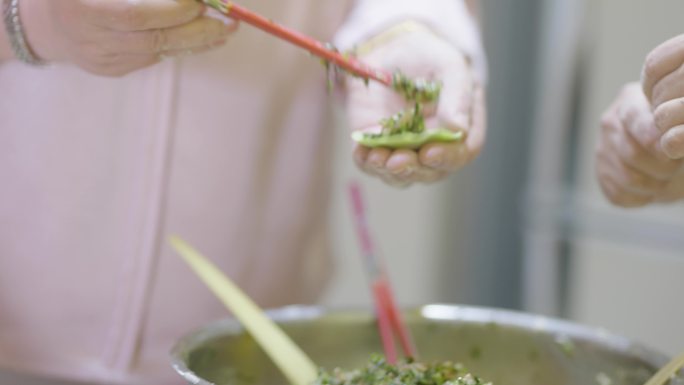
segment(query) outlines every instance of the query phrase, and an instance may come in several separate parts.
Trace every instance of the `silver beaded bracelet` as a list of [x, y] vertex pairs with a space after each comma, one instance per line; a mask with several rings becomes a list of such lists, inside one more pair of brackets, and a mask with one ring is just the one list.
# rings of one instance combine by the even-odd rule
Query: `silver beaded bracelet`
[[13, 51], [17, 59], [25, 63], [36, 66], [41, 66], [47, 64], [35, 55], [28, 43], [21, 23], [19, 11], [19, 0], [3, 0], [3, 6], [4, 22], [7, 34]]

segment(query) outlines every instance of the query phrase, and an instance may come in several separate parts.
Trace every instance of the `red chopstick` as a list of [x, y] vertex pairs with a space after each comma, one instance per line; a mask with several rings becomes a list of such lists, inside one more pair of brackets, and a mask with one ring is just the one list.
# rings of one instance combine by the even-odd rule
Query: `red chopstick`
[[394, 342], [394, 331], [398, 336], [405, 355], [416, 359], [416, 350], [409, 331], [405, 325], [398, 309], [386, 274], [379, 256], [375, 251], [366, 219], [364, 202], [360, 187], [356, 182], [351, 182], [349, 188], [350, 199], [352, 203], [357, 233], [366, 264], [366, 270], [370, 279], [381, 338], [387, 361], [391, 364], [396, 363], [397, 357]]
[[215, 8], [224, 14], [236, 20], [243, 21], [259, 29], [300, 47], [308, 51], [312, 54], [338, 66], [354, 75], [366, 79], [371, 79], [379, 82], [387, 86], [391, 86], [393, 81], [392, 74], [384, 70], [372, 68], [351, 56], [346, 54], [341, 53], [332, 47], [294, 30], [278, 24], [267, 18], [253, 12], [231, 1], [221, 0], [213, 0], [208, 2], [212, 5], [217, 4]]

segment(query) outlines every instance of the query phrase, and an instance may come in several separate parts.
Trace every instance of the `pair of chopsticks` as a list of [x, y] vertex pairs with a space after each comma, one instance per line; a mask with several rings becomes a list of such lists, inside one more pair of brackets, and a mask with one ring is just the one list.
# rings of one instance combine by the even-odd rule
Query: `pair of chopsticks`
[[396, 332], [405, 355], [412, 358], [416, 358], [416, 350], [408, 329], [403, 322], [392, 293], [388, 278], [380, 257], [374, 248], [367, 222], [365, 205], [360, 187], [355, 181], [349, 184], [349, 194], [352, 205], [356, 228], [372, 290], [379, 329], [386, 358], [390, 364], [395, 364], [397, 360], [394, 339], [394, 332]]
[[393, 80], [393, 75], [387, 71], [373, 68], [361, 62], [350, 55], [341, 53], [329, 44], [325, 44], [301, 33], [279, 24], [267, 18], [249, 10], [231, 1], [223, 0], [203, 0], [206, 4], [232, 19], [242, 21], [276, 37], [291, 43], [308, 51], [312, 54], [347, 71], [352, 74], [361, 78], [373, 80], [388, 86], [392, 86]]

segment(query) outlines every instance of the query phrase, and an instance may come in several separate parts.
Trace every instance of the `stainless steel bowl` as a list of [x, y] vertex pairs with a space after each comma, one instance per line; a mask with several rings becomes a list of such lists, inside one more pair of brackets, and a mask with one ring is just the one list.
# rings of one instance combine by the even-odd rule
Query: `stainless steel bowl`
[[[464, 363], [471, 371], [496, 385], [641, 385], [656, 369], [667, 362], [667, 357], [621, 337], [602, 331], [559, 320], [517, 312], [464, 306], [444, 305], [429, 305], [406, 311], [405, 318], [415, 338], [421, 361], [450, 360]], [[171, 352], [174, 369], [191, 384], [210, 385], [285, 385], [286, 381], [252, 339], [235, 320], [223, 320], [190, 334], [179, 341]], [[322, 367], [331, 368], [335, 367], [352, 368], [361, 366], [372, 354], [382, 352], [373, 315], [367, 311], [328, 311], [315, 307], [289, 307], [268, 312], [302, 348]]]

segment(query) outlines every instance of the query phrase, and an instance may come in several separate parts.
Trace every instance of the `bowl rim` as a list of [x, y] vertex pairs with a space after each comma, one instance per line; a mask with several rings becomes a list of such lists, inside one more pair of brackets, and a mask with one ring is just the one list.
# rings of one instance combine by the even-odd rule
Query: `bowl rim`
[[[556, 338], [590, 342], [614, 351], [626, 353], [656, 368], [663, 366], [669, 361], [668, 356], [643, 344], [608, 331], [603, 328], [586, 325], [563, 319], [513, 310], [465, 305], [436, 303], [404, 308], [405, 314], [412, 314], [428, 320], [451, 322], [463, 322], [489, 324], [493, 323], [500, 326], [516, 328], [555, 335]], [[217, 337], [242, 332], [243, 328], [237, 320], [232, 318], [224, 318], [207, 324], [186, 334], [175, 343], [170, 352], [171, 364], [174, 370], [189, 383], [195, 385], [216, 385], [201, 378], [188, 368], [184, 359], [184, 354], [206, 341]], [[368, 315], [372, 314], [371, 309], [366, 307], [326, 307], [314, 305], [292, 305], [264, 311], [270, 318], [279, 323], [299, 322], [305, 320], [311, 320], [334, 314], [351, 314]]]

